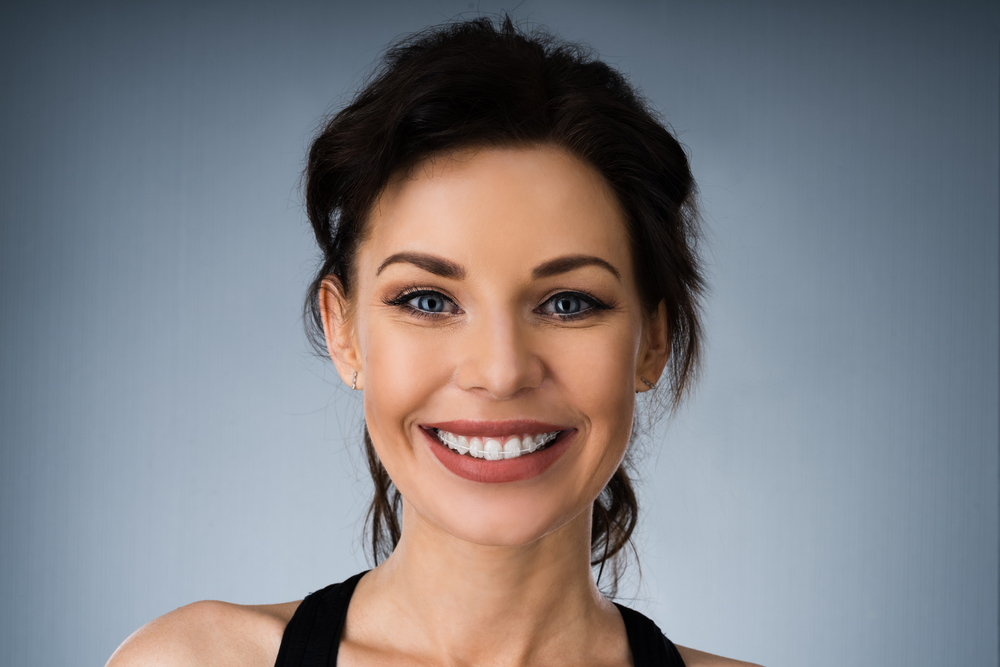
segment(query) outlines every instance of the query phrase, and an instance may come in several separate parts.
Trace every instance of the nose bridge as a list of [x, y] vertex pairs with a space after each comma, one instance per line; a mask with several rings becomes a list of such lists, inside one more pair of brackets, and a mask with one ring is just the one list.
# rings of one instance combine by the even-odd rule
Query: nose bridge
[[533, 347], [531, 337], [525, 322], [509, 309], [494, 308], [475, 317], [464, 345], [460, 382], [464, 389], [482, 389], [495, 398], [502, 399], [509, 398], [526, 388], [534, 388], [540, 385], [544, 374], [541, 361]]

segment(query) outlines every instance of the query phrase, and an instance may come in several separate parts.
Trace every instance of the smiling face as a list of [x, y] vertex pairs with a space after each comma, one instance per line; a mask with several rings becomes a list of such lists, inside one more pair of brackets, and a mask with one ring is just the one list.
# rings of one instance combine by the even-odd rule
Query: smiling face
[[630, 437], [635, 391], [647, 389], [640, 376], [656, 382], [666, 361], [665, 312], [646, 318], [636, 287], [625, 222], [613, 192], [597, 171], [559, 148], [465, 150], [425, 161], [389, 185], [373, 209], [354, 267], [353, 292], [346, 301], [331, 280], [320, 296], [329, 349], [343, 380], [364, 389], [365, 418], [379, 457], [411, 510], [420, 518], [462, 540], [485, 545], [526, 545], [567, 523], [589, 507], [619, 465]]

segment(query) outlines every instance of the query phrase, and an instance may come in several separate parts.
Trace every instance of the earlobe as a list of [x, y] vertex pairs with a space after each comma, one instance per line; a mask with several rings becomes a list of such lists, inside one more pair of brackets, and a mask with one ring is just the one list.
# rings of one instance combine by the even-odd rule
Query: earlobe
[[318, 295], [320, 311], [327, 350], [342, 380], [353, 388], [363, 388], [360, 359], [354, 328], [354, 323], [348, 299], [341, 282], [335, 275], [328, 275], [322, 280]]
[[655, 314], [646, 320], [644, 327], [643, 343], [641, 348], [636, 370], [636, 392], [653, 391], [657, 384], [669, 358], [671, 351], [669, 328], [665, 303], [661, 301]]

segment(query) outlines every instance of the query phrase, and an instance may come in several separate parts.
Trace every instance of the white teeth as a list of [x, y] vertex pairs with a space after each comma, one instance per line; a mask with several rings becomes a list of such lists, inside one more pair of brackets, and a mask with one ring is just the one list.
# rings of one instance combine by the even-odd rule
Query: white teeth
[[521, 442], [519, 438], [515, 437], [505, 442], [503, 448], [504, 458], [515, 458], [521, 456]]
[[469, 454], [477, 458], [484, 458], [484, 455], [482, 442], [478, 437], [474, 437], [469, 440]]
[[517, 436], [506, 438], [493, 438], [467, 437], [438, 429], [435, 431], [440, 441], [454, 451], [474, 457], [493, 461], [514, 458], [534, 452], [548, 444], [558, 436], [559, 431], [532, 435], [527, 433], [522, 439]]
[[484, 442], [483, 448], [486, 460], [498, 460], [503, 458], [503, 449], [499, 441], [494, 439], [489, 439]]

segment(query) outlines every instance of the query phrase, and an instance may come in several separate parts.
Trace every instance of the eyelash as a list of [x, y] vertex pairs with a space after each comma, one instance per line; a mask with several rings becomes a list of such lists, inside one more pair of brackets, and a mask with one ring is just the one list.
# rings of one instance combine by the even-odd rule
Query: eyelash
[[[414, 308], [407, 303], [413, 299], [422, 296], [435, 296], [440, 297], [457, 306], [453, 300], [438, 291], [412, 285], [405, 288], [394, 297], [382, 299], [384, 304], [391, 306], [404, 309], [414, 316], [430, 319], [436, 319], [448, 315], [448, 313], [432, 313]], [[556, 317], [562, 321], [572, 321], [591, 316], [596, 311], [605, 311], [614, 309], [617, 305], [613, 302], [604, 302], [583, 289], [557, 292], [543, 302], [542, 306], [561, 296], [574, 296], [590, 304], [589, 308], [578, 313], [568, 314], [556, 314]]]
[[416, 297], [425, 296], [438, 296], [454, 304], [453, 300], [436, 290], [425, 289], [414, 285], [405, 288], [394, 297], [383, 299], [383, 303], [387, 305], [403, 309], [415, 316], [430, 319], [438, 319], [445, 316], [449, 313], [432, 313], [414, 308], [407, 303]]

